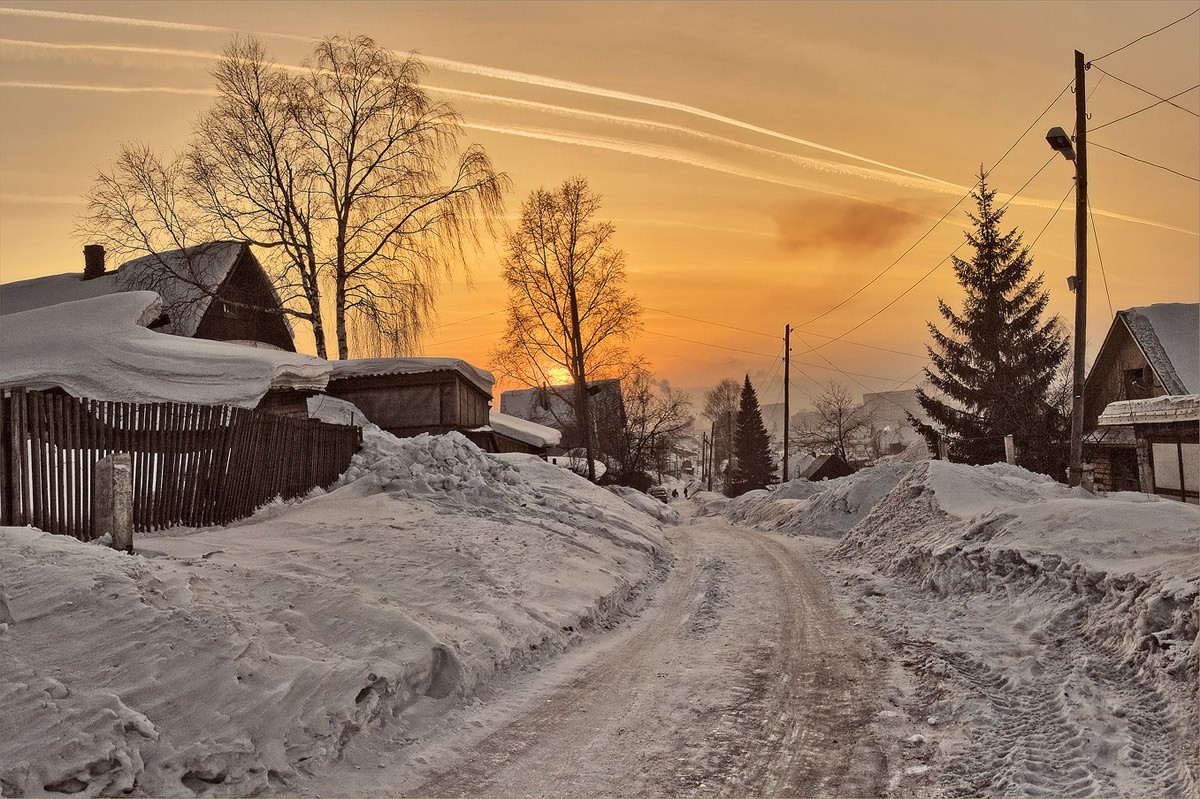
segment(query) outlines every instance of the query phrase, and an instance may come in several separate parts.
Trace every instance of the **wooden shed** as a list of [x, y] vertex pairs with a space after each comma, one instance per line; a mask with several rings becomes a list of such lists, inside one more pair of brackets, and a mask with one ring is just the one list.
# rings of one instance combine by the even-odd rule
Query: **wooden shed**
[[327, 394], [352, 403], [373, 423], [397, 436], [413, 436], [423, 433], [439, 434], [454, 431], [464, 432], [488, 425], [494, 379], [490, 373], [459, 359], [443, 358], [380, 358], [332, 361]]

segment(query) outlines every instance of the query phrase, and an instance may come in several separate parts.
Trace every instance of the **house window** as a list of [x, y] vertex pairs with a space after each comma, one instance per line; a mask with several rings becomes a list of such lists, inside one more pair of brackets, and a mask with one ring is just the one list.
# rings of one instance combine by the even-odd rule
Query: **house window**
[[1188, 442], [1183, 443], [1152, 442], [1152, 452], [1155, 493], [1165, 496], [1195, 503], [1200, 496], [1198, 492], [1200, 479], [1200, 444]]
[[1124, 399], [1131, 400], [1152, 398], [1154, 394], [1154, 388], [1152, 371], [1149, 366], [1139, 368], [1124, 370], [1123, 377]]

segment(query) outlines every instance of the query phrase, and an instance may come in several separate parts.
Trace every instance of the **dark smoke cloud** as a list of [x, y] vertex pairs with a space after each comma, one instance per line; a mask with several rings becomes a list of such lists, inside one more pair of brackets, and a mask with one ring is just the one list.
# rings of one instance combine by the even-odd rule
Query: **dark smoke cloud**
[[793, 203], [776, 214], [776, 221], [782, 247], [791, 252], [805, 252], [817, 249], [833, 249], [860, 254], [882, 249], [900, 241], [925, 221], [916, 212], [837, 198], [814, 198]]

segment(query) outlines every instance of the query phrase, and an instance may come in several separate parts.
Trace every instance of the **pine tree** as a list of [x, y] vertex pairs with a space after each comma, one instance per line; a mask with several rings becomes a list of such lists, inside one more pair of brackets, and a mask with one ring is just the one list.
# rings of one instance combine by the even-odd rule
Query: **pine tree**
[[751, 490], [764, 488], [775, 481], [775, 470], [770, 451], [770, 440], [763, 421], [756, 393], [747, 374], [741, 393], [734, 444], [736, 461], [733, 474], [733, 495], [737, 496]]
[[935, 451], [940, 437], [948, 439], [951, 460], [977, 464], [1004, 460], [1003, 435], [1013, 434], [1020, 466], [1058, 476], [1065, 462], [1061, 438], [1062, 420], [1049, 401], [1049, 388], [1068, 351], [1067, 337], [1058, 316], [1042, 320], [1050, 296], [1042, 287], [1043, 276], [1028, 277], [1033, 260], [1016, 229], [1002, 234], [1000, 224], [1005, 209], [995, 207], [995, 191], [988, 188], [983, 174], [974, 197], [978, 207], [978, 214], [968, 214], [975, 228], [965, 236], [975, 253], [969, 261], [953, 257], [954, 272], [965, 293], [961, 312], [957, 313], [939, 298], [939, 312], [948, 324], [946, 333], [929, 321], [933, 345], [927, 347], [932, 366], [924, 372], [944, 400], [918, 389], [918, 399], [933, 424], [912, 421]]

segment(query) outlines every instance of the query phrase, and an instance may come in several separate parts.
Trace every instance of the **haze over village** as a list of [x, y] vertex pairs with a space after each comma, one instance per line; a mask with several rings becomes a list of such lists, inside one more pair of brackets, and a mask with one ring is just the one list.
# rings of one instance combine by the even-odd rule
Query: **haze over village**
[[0, 2], [0, 703], [0, 795], [289, 796], [1200, 796], [1200, 7], [1193, 0], [1142, 2], [24, 2]]

